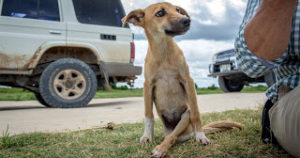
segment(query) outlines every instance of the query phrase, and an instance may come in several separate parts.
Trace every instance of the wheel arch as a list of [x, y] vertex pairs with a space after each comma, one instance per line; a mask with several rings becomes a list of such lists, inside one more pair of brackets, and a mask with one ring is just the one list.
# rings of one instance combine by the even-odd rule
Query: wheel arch
[[30, 60], [28, 65], [28, 69], [35, 69], [38, 64], [45, 63], [57, 60], [57, 59], [62, 58], [70, 57], [78, 59], [83, 61], [89, 64], [96, 64], [101, 65], [101, 61], [103, 58], [99, 50], [94, 46], [90, 44], [84, 43], [69, 43], [67, 44], [63, 42], [46, 42], [37, 49], [33, 56]]
[[109, 82], [109, 78], [106, 71], [105, 64], [103, 61], [103, 57], [100, 52], [96, 47], [92, 45], [87, 43], [75, 42], [66, 44], [65, 42], [47, 42], [38, 48], [34, 55], [29, 62], [28, 67], [28, 69], [33, 70], [33, 74], [40, 74], [45, 67], [41, 66], [41, 68], [38, 68], [38, 65], [41, 65], [53, 62], [54, 61], [61, 58], [73, 58], [78, 59], [90, 65], [95, 65], [95, 69], [94, 70], [96, 74], [97, 75], [101, 75], [104, 80], [104, 86], [106, 90], [110, 90]]

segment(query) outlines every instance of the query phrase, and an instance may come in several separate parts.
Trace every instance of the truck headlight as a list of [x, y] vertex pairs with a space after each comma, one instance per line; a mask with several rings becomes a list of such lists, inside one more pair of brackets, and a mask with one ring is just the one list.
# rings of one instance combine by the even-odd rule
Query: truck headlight
[[237, 62], [237, 60], [235, 56], [231, 57], [230, 56], [230, 60], [233, 64], [234, 70], [240, 69], [239, 68]]
[[231, 61], [236, 61], [236, 56], [233, 56], [231, 57], [230, 58]]
[[215, 62], [216, 61], [218, 56], [217, 55], [216, 53], [214, 56], [213, 54], [212, 61]]
[[213, 69], [213, 65], [211, 64], [209, 64], [209, 73], [213, 73], [214, 72]]

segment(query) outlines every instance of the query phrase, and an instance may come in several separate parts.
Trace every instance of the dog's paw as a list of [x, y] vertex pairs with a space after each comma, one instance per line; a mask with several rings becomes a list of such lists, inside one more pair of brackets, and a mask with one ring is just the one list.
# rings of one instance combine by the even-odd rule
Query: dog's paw
[[202, 143], [200, 144], [206, 145], [210, 143], [210, 140], [206, 137], [204, 132], [196, 132], [195, 137], [197, 142]]
[[140, 143], [148, 143], [152, 141], [152, 137], [144, 135], [140, 138]]
[[161, 150], [160, 147], [161, 146], [157, 146], [151, 153], [151, 158], [161, 158], [165, 156], [166, 154], [166, 152]]

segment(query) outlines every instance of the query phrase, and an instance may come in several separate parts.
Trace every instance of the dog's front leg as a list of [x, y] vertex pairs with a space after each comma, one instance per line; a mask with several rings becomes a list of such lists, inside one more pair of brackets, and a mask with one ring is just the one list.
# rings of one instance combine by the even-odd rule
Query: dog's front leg
[[140, 142], [142, 143], [151, 142], [154, 134], [154, 123], [153, 106], [153, 89], [150, 84], [146, 81], [144, 83], [144, 102], [145, 108], [145, 118], [144, 123], [145, 121], [145, 127], [143, 136], [140, 138]]
[[190, 77], [189, 70], [189, 69], [186, 63], [185, 64], [185, 60], [181, 60], [184, 61], [179, 63], [182, 63], [178, 65], [181, 65], [179, 69], [180, 79], [179, 79], [181, 83], [184, 87], [188, 98], [188, 106], [190, 110], [190, 118], [191, 124], [193, 128], [196, 141], [206, 145], [207, 143], [208, 145], [210, 141], [209, 140], [205, 135], [204, 131], [203, 131], [201, 122], [200, 115], [197, 102], [197, 98], [196, 93], [194, 80]]
[[151, 158], [157, 158], [164, 157], [168, 150], [176, 141], [179, 135], [185, 131], [189, 125], [190, 121], [190, 110], [186, 110], [181, 116], [181, 120], [178, 123], [173, 131], [168, 135], [164, 138], [163, 142], [154, 149], [151, 154]]
[[190, 116], [191, 123], [194, 130], [196, 141], [206, 145], [207, 143], [208, 145], [210, 141], [209, 140], [205, 135], [204, 131], [203, 131], [201, 122], [200, 115], [198, 107], [196, 94], [195, 85], [193, 79], [190, 77], [188, 75], [185, 83], [186, 83], [185, 85], [189, 102], [188, 103], [189, 107], [191, 111]]

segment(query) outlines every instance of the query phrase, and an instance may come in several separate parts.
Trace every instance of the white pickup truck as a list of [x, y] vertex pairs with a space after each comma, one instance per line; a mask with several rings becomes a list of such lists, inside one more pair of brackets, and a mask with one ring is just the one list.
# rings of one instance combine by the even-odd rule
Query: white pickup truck
[[135, 51], [133, 40], [133, 35], [128, 25], [122, 29], [121, 18], [125, 15], [122, 3], [118, 0], [22, 0], [0, 0], [0, 85], [5, 85], [24, 88], [34, 92], [36, 97], [39, 102], [48, 107], [58, 107], [65, 108], [86, 106], [93, 97], [97, 89], [101, 87], [109, 91], [111, 83], [122, 82], [126, 82], [131, 86], [137, 75], [141, 74], [141, 67], [134, 66]]
[[212, 62], [209, 66], [209, 77], [214, 77], [214, 78], [218, 77], [218, 82], [221, 89], [225, 92], [239, 92], [243, 89], [244, 85], [248, 85], [251, 83], [266, 83], [269, 87], [273, 84], [275, 83], [275, 77], [273, 72], [272, 69], [273, 66], [262, 60], [261, 62], [267, 66], [268, 66], [270, 70], [266, 72], [263, 76], [255, 78], [248, 77], [242, 70], [241, 71], [236, 58], [236, 54], [233, 48], [229, 50], [223, 51], [216, 53], [213, 57]]

